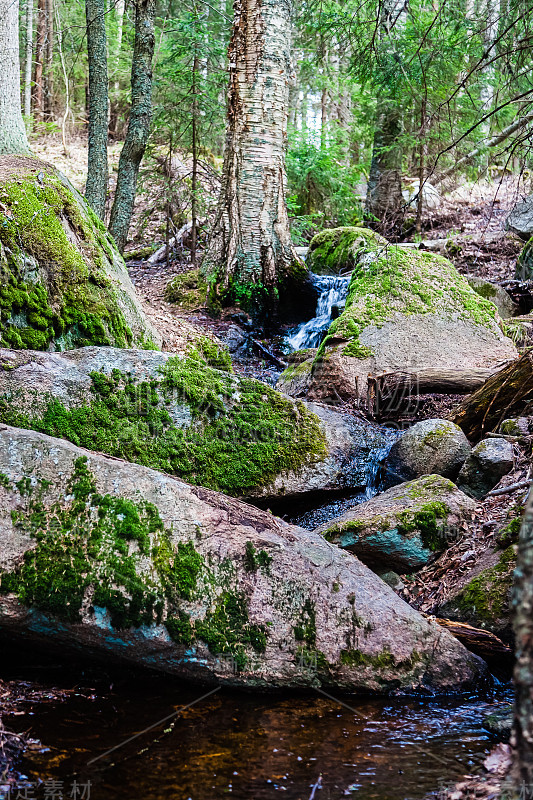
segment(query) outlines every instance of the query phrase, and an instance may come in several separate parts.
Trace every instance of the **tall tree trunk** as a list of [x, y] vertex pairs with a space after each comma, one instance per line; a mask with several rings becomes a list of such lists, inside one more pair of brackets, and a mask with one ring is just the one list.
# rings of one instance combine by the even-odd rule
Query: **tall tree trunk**
[[34, 5], [33, 0], [26, 0], [25, 13], [25, 59], [24, 82], [24, 114], [28, 119], [31, 114], [32, 69], [33, 47], [33, 27]]
[[287, 131], [292, 5], [291, 0], [234, 0], [234, 22], [229, 51], [230, 73], [226, 141], [221, 192], [218, 212], [202, 267], [215, 291], [228, 298], [242, 302], [263, 311], [275, 308], [277, 300], [277, 288], [285, 274], [289, 274], [296, 257], [292, 246], [286, 204], [286, 183], [285, 162]]
[[53, 50], [54, 28], [54, 0], [45, 0], [45, 35], [44, 58], [45, 68], [43, 74], [43, 109], [45, 117], [49, 120], [52, 116], [53, 108]]
[[[499, 0], [483, 0], [481, 10], [483, 21], [485, 28], [483, 33], [486, 61], [491, 62], [495, 56], [494, 45], [497, 39], [500, 13], [500, 5]], [[481, 72], [481, 87], [480, 96], [483, 116], [489, 113], [493, 105], [494, 96], [495, 64], [490, 63], [482, 67]], [[490, 132], [490, 116], [480, 127], [484, 138], [488, 139]]]
[[107, 152], [108, 130], [108, 90], [106, 30], [105, 26], [106, 0], [86, 0], [87, 46], [89, 69], [89, 114], [88, 137], [88, 170], [85, 194], [88, 202], [101, 220], [105, 218], [105, 208], [108, 183], [108, 161]]
[[[403, 202], [401, 190], [401, 171], [402, 153], [400, 139], [403, 131], [402, 116], [398, 99], [392, 94], [383, 94], [377, 98], [376, 119], [371, 166], [369, 176], [366, 199], [366, 212], [370, 217], [378, 219], [384, 227], [395, 222]], [[385, 0], [381, 5], [379, 25], [380, 42], [386, 54], [398, 57], [395, 38], [405, 27], [407, 8], [407, 0]]]
[[35, 47], [34, 69], [33, 90], [33, 111], [35, 120], [42, 120], [44, 108], [43, 101], [44, 97], [43, 88], [43, 64], [45, 43], [46, 31], [46, 22], [45, 18], [46, 8], [45, 6], [46, 0], [38, 0], [37, 15], [37, 27]]
[[515, 791], [510, 797], [526, 797], [533, 786], [533, 491], [528, 503], [520, 532], [515, 580], [513, 604], [515, 613], [514, 626], [516, 641], [516, 661], [514, 673], [514, 680], [516, 692], [514, 722], [514, 768], [512, 776]]
[[22, 115], [20, 91], [19, 40], [19, 5], [18, 0], [0, 0], [0, 154], [15, 153], [29, 153], [29, 147]]
[[112, 57], [112, 69], [113, 89], [111, 98], [110, 121], [109, 129], [113, 136], [117, 136], [118, 132], [118, 126], [120, 99], [120, 82], [119, 78], [120, 56], [122, 45], [125, 8], [125, 0], [118, 0], [114, 6], [114, 10], [116, 21], [116, 37], [114, 45], [114, 54]]
[[147, 145], [152, 117], [152, 62], [155, 44], [154, 22], [155, 18], [155, 0], [135, 0], [135, 34], [131, 78], [132, 102], [127, 134], [120, 156], [116, 192], [110, 218], [109, 229], [122, 253], [124, 251], [134, 205], [139, 167]]

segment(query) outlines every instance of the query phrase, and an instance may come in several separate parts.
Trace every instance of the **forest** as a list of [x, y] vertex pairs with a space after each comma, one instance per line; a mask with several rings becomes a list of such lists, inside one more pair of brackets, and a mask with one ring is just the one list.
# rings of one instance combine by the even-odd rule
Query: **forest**
[[0, 800], [213, 800], [217, 798], [317, 800], [528, 800], [533, 797], [533, 156], [533, 6], [518, 0], [0, 0]]

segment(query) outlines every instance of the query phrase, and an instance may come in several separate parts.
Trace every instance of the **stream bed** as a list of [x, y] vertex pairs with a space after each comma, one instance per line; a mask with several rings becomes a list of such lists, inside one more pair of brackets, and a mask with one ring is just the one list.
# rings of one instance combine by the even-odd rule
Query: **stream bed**
[[[137, 673], [119, 666], [99, 665], [55, 667], [53, 663], [35, 665], [40, 659], [33, 654], [2, 670], [2, 678], [32, 681], [38, 677], [41, 686], [70, 687], [71, 693], [65, 701], [34, 704], [23, 716], [6, 717], [5, 724], [13, 730], [30, 732], [31, 736], [40, 739], [46, 749], [28, 753], [19, 767], [36, 798], [51, 798], [45, 791], [54, 784], [69, 798], [72, 785], [88, 788], [91, 800], [188, 800], [208, 800], [230, 796], [244, 800], [265, 800], [282, 796], [291, 800], [306, 800], [311, 797], [331, 800], [351, 796], [364, 800], [399, 800], [409, 798], [418, 799], [480, 766], [491, 746], [490, 736], [482, 729], [482, 717], [509, 696], [509, 689], [502, 687], [482, 697], [428, 699], [415, 697], [393, 699], [351, 698], [331, 692], [338, 700], [317, 692], [252, 695], [223, 688], [200, 700], [212, 687], [198, 687], [150, 673]], [[174, 717], [104, 756], [100, 756], [187, 704], [193, 704]]]

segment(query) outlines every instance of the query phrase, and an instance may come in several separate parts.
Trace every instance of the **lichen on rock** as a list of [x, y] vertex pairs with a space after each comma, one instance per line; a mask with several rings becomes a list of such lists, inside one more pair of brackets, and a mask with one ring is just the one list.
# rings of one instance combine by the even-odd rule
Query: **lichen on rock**
[[81, 197], [62, 175], [45, 163], [32, 158], [4, 156], [0, 161], [0, 345], [17, 349], [62, 350], [89, 344], [127, 346], [158, 347], [159, 336], [145, 318], [122, 260], [111, 237]]

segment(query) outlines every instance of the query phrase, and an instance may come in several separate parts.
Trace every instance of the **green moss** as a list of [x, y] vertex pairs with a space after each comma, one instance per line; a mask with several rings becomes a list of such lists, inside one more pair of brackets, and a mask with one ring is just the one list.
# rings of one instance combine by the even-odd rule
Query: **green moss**
[[[98, 607], [107, 610], [113, 627], [119, 629], [164, 622], [170, 637], [176, 642], [187, 646], [200, 640], [205, 642], [214, 654], [231, 653], [242, 667], [247, 662], [246, 649], [251, 648], [258, 653], [266, 651], [267, 628], [250, 622], [246, 597], [242, 592], [225, 590], [211, 603], [209, 592], [205, 593], [205, 585], [216, 585], [216, 581], [192, 542], [179, 542], [176, 549], [172, 544], [172, 532], [166, 529], [155, 506], [141, 498], [138, 502], [112, 495], [99, 495], [85, 456], [77, 459], [64, 496], [51, 504], [45, 502], [50, 483], [25, 477], [21, 482], [21, 500], [13, 514], [13, 522], [19, 530], [36, 540], [35, 548], [26, 551], [22, 563], [13, 571], [0, 574], [0, 592], [15, 592], [22, 602], [70, 622], [79, 622], [83, 606], [86, 614]], [[199, 597], [201, 589], [204, 593], [201, 599], [208, 607], [203, 619], [192, 620], [181, 604]], [[28, 485], [34, 487], [30, 496], [25, 489]], [[202, 575], [202, 590], [198, 584]]]
[[6, 489], [10, 487], [10, 481], [6, 474], [0, 472], [0, 487], [5, 488], [7, 488]]
[[168, 302], [175, 303], [186, 309], [191, 310], [200, 306], [205, 305], [208, 289], [208, 284], [198, 269], [187, 271], [179, 274], [172, 278], [166, 286], [165, 291], [165, 298]]
[[333, 229], [327, 229], [315, 235], [310, 243], [307, 259], [307, 265], [311, 271], [317, 274], [336, 274], [349, 272], [355, 268], [362, 251], [376, 251], [387, 245], [386, 240], [371, 230], [358, 227], [341, 227]]
[[[49, 435], [67, 439], [77, 445], [118, 457], [178, 476], [190, 482], [239, 496], [267, 483], [283, 472], [295, 469], [327, 455], [326, 442], [318, 418], [301, 403], [294, 404], [273, 389], [254, 380], [243, 378], [238, 382], [229, 374], [210, 368], [198, 355], [190, 354], [185, 358], [174, 357], [168, 360], [157, 378], [150, 381], [138, 381], [115, 370], [111, 375], [95, 372], [91, 374], [93, 398], [79, 407], [68, 409], [56, 398], [43, 399], [43, 410], [37, 417], [20, 410], [20, 403], [11, 395], [0, 396], [0, 420], [17, 427], [30, 428]], [[191, 420], [184, 428], [174, 424], [169, 412], [173, 405], [184, 406], [190, 410]]]
[[415, 511], [405, 511], [396, 515], [398, 526], [398, 532], [403, 535], [407, 535], [411, 532], [415, 531], [419, 532], [424, 547], [433, 551], [437, 551], [441, 550], [443, 545], [442, 524], [438, 524], [446, 521], [450, 510], [446, 504], [441, 501], [432, 501], [425, 504]]
[[514, 564], [516, 560], [516, 553], [514, 547], [510, 545], [501, 555], [496, 565], [483, 571], [480, 575], [470, 581], [464, 589], [456, 602], [461, 611], [469, 615], [474, 615], [475, 619], [490, 623], [509, 613], [509, 596], [512, 583], [512, 575]]
[[502, 549], [507, 549], [512, 544], [517, 543], [522, 523], [522, 515], [520, 514], [519, 516], [515, 517], [502, 528], [499, 532], [497, 538], [498, 547]]
[[[231, 357], [228, 350], [225, 346], [214, 341], [206, 336], [199, 336], [195, 343], [196, 348], [201, 354], [209, 366], [229, 372], [233, 372]], [[193, 348], [190, 352], [195, 353]]]
[[[60, 350], [91, 344], [127, 347], [134, 340], [116, 300], [113, 287], [105, 272], [105, 253], [113, 259], [113, 252], [105, 235], [84, 217], [72, 193], [55, 176], [41, 176], [41, 180], [26, 177], [3, 184], [0, 188], [0, 200], [6, 209], [0, 221], [0, 345], [17, 349], [45, 350], [51, 345]], [[70, 228], [77, 243], [72, 242], [62, 221]]]
[[341, 664], [352, 667], [371, 667], [375, 669], [389, 669], [393, 668], [408, 671], [421, 661], [421, 656], [417, 651], [413, 651], [409, 658], [399, 662], [389, 650], [385, 648], [382, 652], [376, 655], [369, 655], [357, 649], [342, 650], [340, 657]]
[[309, 647], [313, 647], [316, 642], [316, 617], [315, 604], [307, 598], [304, 603], [298, 624], [294, 628], [294, 635], [296, 640], [305, 642]]
[[244, 561], [245, 569], [250, 572], [255, 572], [260, 568], [264, 569], [266, 573], [269, 572], [270, 567], [273, 557], [263, 549], [257, 551], [254, 545], [251, 541], [247, 541], [245, 549], [245, 559]]
[[476, 294], [448, 260], [438, 255], [386, 245], [381, 247], [362, 245], [358, 248], [344, 312], [331, 325], [317, 355], [317, 359], [323, 357], [326, 347], [340, 341], [350, 341], [348, 355], [363, 358], [369, 357], [369, 350], [359, 340], [361, 333], [371, 325], [382, 327], [397, 312], [405, 315], [438, 313], [458, 316], [462, 319], [487, 327], [494, 327], [496, 310], [493, 304]]

